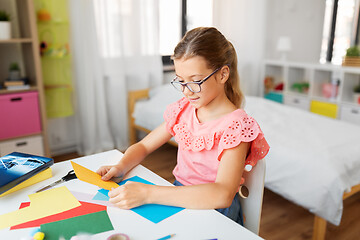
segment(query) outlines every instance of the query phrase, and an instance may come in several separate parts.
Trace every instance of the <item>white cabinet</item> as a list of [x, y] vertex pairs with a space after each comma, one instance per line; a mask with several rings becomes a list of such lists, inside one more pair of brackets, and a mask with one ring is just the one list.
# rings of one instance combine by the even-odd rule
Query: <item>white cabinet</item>
[[[260, 87], [265, 98], [286, 104], [287, 105], [330, 117], [335, 118], [360, 125], [360, 104], [355, 103], [353, 89], [355, 86], [360, 84], [360, 68], [356, 67], [345, 67], [329, 64], [309, 63], [289, 62], [285, 61], [267, 60], [264, 64], [262, 71], [262, 82], [266, 83]], [[272, 91], [271, 87], [275, 88]], [[280, 89], [278, 86], [282, 86]]]
[[309, 99], [305, 97], [292, 95], [288, 94], [287, 93], [284, 97], [284, 104], [291, 106], [308, 111], [309, 111], [310, 107], [310, 101]]
[[37, 155], [42, 156], [44, 155], [43, 140], [43, 138], [39, 135], [35, 136], [33, 136], [15, 139], [11, 140], [3, 141], [0, 142], [0, 155], [1, 157], [8, 154], [12, 152], [19, 152]]
[[344, 105], [342, 105], [340, 109], [340, 118], [341, 120], [356, 124], [360, 125], [360, 107]]

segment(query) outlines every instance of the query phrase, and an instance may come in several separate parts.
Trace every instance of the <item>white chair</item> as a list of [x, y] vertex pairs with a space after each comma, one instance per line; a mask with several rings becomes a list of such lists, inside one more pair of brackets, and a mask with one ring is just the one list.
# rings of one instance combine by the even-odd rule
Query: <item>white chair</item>
[[262, 208], [264, 187], [265, 175], [265, 159], [263, 159], [258, 161], [254, 168], [249, 172], [244, 171], [243, 176], [244, 174], [245, 181], [244, 185], [248, 188], [249, 194], [247, 198], [240, 198], [240, 200], [244, 217], [244, 227], [258, 235], [259, 233], [261, 214]]

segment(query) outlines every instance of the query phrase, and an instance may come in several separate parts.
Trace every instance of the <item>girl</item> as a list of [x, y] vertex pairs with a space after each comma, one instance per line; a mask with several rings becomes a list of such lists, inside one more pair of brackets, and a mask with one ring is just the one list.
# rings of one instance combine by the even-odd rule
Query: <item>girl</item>
[[242, 175], [245, 165], [248, 170], [267, 154], [269, 147], [257, 122], [241, 109], [244, 97], [239, 88], [239, 78], [237, 70], [237, 57], [233, 45], [215, 28], [200, 27], [189, 31], [178, 44], [175, 49], [172, 57], [174, 61], [176, 76], [171, 83], [175, 88], [183, 92], [184, 97], [178, 101], [168, 106], [164, 114], [165, 122], [158, 127], [139, 142], [129, 147], [117, 165], [101, 167], [97, 172], [101, 175], [103, 180], [108, 180], [113, 177], [121, 177], [137, 165], [149, 154], [174, 137], [178, 144], [177, 165], [173, 172], [176, 179], [175, 183], [176, 187], [148, 185], [134, 182], [129, 182], [109, 192], [110, 202], [124, 209], [130, 209], [140, 205], [152, 203], [196, 209], [215, 209], [242, 225], [242, 216], [238, 193], [239, 186], [243, 183]]

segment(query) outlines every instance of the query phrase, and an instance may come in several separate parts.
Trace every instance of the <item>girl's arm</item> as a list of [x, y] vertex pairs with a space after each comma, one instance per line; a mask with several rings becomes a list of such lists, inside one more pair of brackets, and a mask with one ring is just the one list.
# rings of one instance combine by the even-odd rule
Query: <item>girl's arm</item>
[[171, 134], [166, 130], [166, 126], [164, 121], [159, 127], [152, 131], [144, 138], [139, 142], [134, 144], [127, 149], [124, 154], [122, 158], [116, 165], [110, 166], [104, 166], [100, 167], [97, 171], [98, 174], [102, 175], [102, 180], [108, 180], [112, 178], [112, 177], [116, 177], [120, 179], [129, 171], [136, 166], [149, 154], [171, 139]]
[[240, 184], [241, 178], [243, 172], [245, 160], [250, 144], [251, 143], [241, 143], [240, 145], [234, 148], [225, 150], [222, 155], [217, 175], [216, 181], [213, 183], [189, 186], [181, 186], [177, 187], [171, 186], [161, 186], [149, 185], [133, 182], [128, 182], [124, 185], [112, 190], [109, 194], [111, 202], [121, 208], [128, 209], [145, 204], [152, 203], [196, 209], [208, 209], [225, 208], [230, 206]]

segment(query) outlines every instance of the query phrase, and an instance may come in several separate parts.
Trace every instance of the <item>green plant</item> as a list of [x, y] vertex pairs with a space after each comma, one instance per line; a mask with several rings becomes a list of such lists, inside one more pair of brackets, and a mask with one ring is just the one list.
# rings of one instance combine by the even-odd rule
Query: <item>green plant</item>
[[2, 10], [0, 10], [0, 21], [10, 21], [10, 15], [6, 12]]
[[351, 57], [356, 57], [360, 56], [360, 51], [358, 47], [357, 46], [353, 46], [349, 48], [348, 48], [346, 52], [346, 56]]
[[19, 71], [20, 69], [18, 63], [11, 63], [9, 69], [9, 71]]

